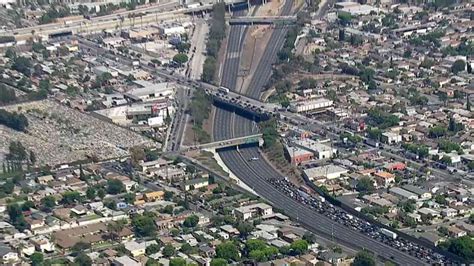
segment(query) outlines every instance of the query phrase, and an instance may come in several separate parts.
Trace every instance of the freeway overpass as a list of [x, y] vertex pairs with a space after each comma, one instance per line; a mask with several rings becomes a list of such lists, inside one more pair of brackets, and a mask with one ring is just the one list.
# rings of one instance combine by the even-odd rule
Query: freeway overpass
[[[97, 17], [78, 19], [72, 19], [67, 22], [67, 18], [63, 18], [64, 22], [58, 22], [11, 30], [0, 31], [0, 36], [14, 36], [17, 41], [26, 40], [32, 37], [46, 37], [54, 34], [58, 34], [66, 32], [71, 32], [72, 34], [87, 33], [95, 33], [104, 30], [132, 27], [136, 24], [138, 25], [142, 24], [159, 23], [160, 21], [178, 19], [186, 16], [190, 14], [205, 12], [212, 10], [213, 4], [205, 4], [195, 7], [187, 8], [179, 5], [178, 1], [174, 1], [169, 3], [152, 5], [132, 10], [126, 10], [114, 13], [114, 14]], [[246, 3], [246, 0], [225, 0], [226, 5], [232, 5], [240, 3]]]
[[229, 24], [232, 25], [263, 25], [268, 24], [283, 25], [292, 24], [296, 22], [296, 16], [254, 16], [252, 17], [233, 17], [229, 19]]
[[[174, 81], [181, 85], [190, 86], [200, 89], [205, 89], [206, 93], [212, 98], [215, 104], [227, 109], [238, 112], [248, 117], [263, 120], [265, 120], [276, 115], [276, 111], [282, 107], [278, 104], [266, 103], [254, 98], [246, 96], [242, 94], [231, 91], [223, 91], [220, 87], [203, 82], [189, 79], [186, 77], [175, 73], [171, 73], [166, 70], [162, 70], [149, 66], [147, 62], [142, 61], [141, 68], [147, 71], [167, 80]], [[101, 47], [96, 43], [80, 37], [77, 37], [80, 47], [83, 48], [94, 50], [96, 54], [106, 57], [114, 61], [118, 58], [120, 63], [132, 66], [132, 60], [116, 54], [111, 54], [110, 51]]]
[[263, 141], [262, 134], [256, 134], [252, 135], [240, 137], [224, 140], [217, 141], [203, 144], [187, 147], [184, 148], [184, 151], [200, 149], [207, 150], [213, 150], [232, 147], [237, 146], [249, 144], [257, 144], [261, 147], [263, 145]]

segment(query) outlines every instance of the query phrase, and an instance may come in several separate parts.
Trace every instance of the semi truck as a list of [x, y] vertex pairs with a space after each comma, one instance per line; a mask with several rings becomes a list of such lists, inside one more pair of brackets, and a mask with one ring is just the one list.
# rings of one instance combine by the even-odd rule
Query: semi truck
[[391, 231], [384, 228], [383, 228], [380, 230], [382, 234], [390, 238], [395, 239], [396, 239], [398, 235], [395, 233]]

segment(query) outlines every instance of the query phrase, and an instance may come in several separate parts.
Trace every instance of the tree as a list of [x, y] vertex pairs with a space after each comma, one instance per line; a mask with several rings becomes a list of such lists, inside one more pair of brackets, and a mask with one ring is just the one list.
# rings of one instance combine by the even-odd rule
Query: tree
[[345, 39], [345, 30], [343, 29], [339, 29], [339, 41], [343, 42]]
[[86, 195], [87, 199], [92, 200], [94, 200], [96, 196], [97, 192], [95, 188], [93, 187], [88, 187], [86, 191]]
[[375, 260], [371, 254], [370, 254], [366, 251], [360, 251], [362, 252], [358, 252], [355, 258], [353, 263], [350, 265], [355, 266], [374, 266], [376, 265]]
[[34, 266], [38, 266], [42, 264], [44, 260], [44, 256], [43, 254], [39, 252], [34, 252], [30, 257], [31, 264]]
[[196, 227], [199, 221], [199, 217], [195, 215], [190, 215], [192, 216], [189, 216], [184, 220], [183, 225], [185, 227], [191, 228]]
[[246, 222], [242, 222], [237, 225], [237, 230], [239, 231], [240, 235], [240, 237], [245, 238], [253, 231], [254, 227], [251, 223]]
[[146, 247], [146, 253], [147, 255], [151, 255], [156, 253], [159, 252], [160, 248], [161, 247], [157, 244], [152, 244]]
[[338, 16], [339, 22], [342, 26], [348, 26], [350, 23], [352, 19], [352, 17], [350, 13], [346, 12], [338, 12]]
[[435, 202], [439, 204], [446, 205], [448, 203], [444, 195], [440, 194], [436, 195], [434, 199], [435, 199]]
[[263, 240], [257, 239], [250, 239], [246, 241], [245, 245], [248, 252], [255, 250], [261, 250], [266, 249], [264, 248], [268, 246], [267, 245]]
[[63, 192], [61, 203], [63, 204], [70, 205], [74, 203], [77, 203], [81, 201], [81, 196], [79, 192], [75, 191], [68, 191], [64, 193]]
[[444, 155], [446, 156], [444, 156], [440, 159], [440, 163], [441, 162], [446, 165], [450, 165], [452, 164], [452, 160], [451, 157]]
[[186, 260], [182, 258], [174, 258], [170, 260], [169, 265], [172, 266], [186, 266]]
[[267, 261], [267, 258], [264, 251], [260, 250], [252, 250], [249, 254], [249, 258], [258, 262], [262, 262]]
[[23, 215], [22, 210], [20, 205], [16, 203], [12, 203], [7, 206], [7, 210], [11, 224], [15, 226], [16, 229], [22, 232], [28, 227]]
[[13, 63], [11, 67], [15, 70], [29, 77], [31, 74], [32, 63], [31, 62], [28, 58], [21, 56], [15, 58]]
[[455, 74], [456, 74], [465, 70], [466, 66], [465, 60], [459, 59], [455, 61], [451, 67], [451, 71]]
[[88, 266], [92, 265], [92, 261], [91, 258], [84, 253], [81, 252], [80, 254], [75, 257], [74, 261], [76, 265], [81, 266]]
[[211, 260], [210, 265], [211, 266], [226, 266], [227, 264], [227, 260], [219, 258], [215, 258]]
[[73, 245], [74, 246], [70, 249], [74, 252], [78, 253], [83, 252], [91, 248], [91, 244], [89, 243], [80, 241]]
[[30, 151], [30, 156], [29, 160], [32, 165], [35, 165], [36, 161], [37, 161], [36, 156], [34, 152], [35, 151]]
[[103, 199], [105, 197], [106, 193], [104, 189], [102, 188], [101, 188], [97, 190], [97, 196], [101, 199]]
[[176, 251], [174, 247], [170, 244], [166, 244], [163, 249], [162, 252], [163, 256], [168, 257], [168, 258], [174, 256], [174, 255]]
[[188, 57], [187, 55], [182, 53], [180, 53], [176, 54], [173, 58], [173, 61], [179, 64], [180, 66], [188, 61]]
[[118, 179], [109, 179], [107, 182], [107, 192], [110, 194], [115, 195], [121, 193], [125, 191], [125, 187], [122, 181]]
[[294, 254], [299, 255], [303, 254], [308, 250], [308, 246], [309, 246], [307, 241], [303, 240], [295, 240], [295, 241], [291, 243], [290, 248]]
[[4, 125], [17, 131], [25, 131], [28, 126], [28, 122], [27, 118], [23, 114], [19, 114], [15, 112], [9, 112], [5, 110], [1, 109], [0, 110], [0, 124]]
[[361, 193], [370, 193], [374, 191], [375, 189], [373, 182], [369, 177], [362, 177], [358, 182], [355, 189]]
[[305, 232], [305, 234], [303, 236], [303, 240], [307, 241], [308, 243], [312, 244], [316, 242], [316, 237], [313, 233], [309, 232]]
[[134, 228], [135, 233], [143, 237], [156, 235], [156, 225], [153, 218], [149, 215], [137, 215], [132, 218], [132, 224]]
[[53, 196], [46, 196], [41, 199], [41, 204], [45, 210], [50, 210], [56, 206], [56, 198]]
[[465, 259], [465, 260], [470, 261], [474, 260], [474, 241], [471, 237], [466, 235], [467, 236], [465, 236], [442, 243], [442, 247], [455, 254], [460, 256]]
[[17, 98], [14, 90], [9, 88], [4, 84], [0, 84], [0, 103], [4, 104], [9, 103], [10, 103], [17, 100]]
[[117, 239], [119, 235], [125, 227], [127, 225], [127, 221], [123, 219], [122, 220], [114, 221], [107, 224], [107, 228], [109, 232], [112, 239]]
[[175, 194], [171, 191], [165, 191], [164, 194], [164, 199], [167, 201], [171, 201], [173, 199], [174, 195]]
[[144, 151], [143, 147], [137, 146], [130, 148], [131, 161], [133, 166], [137, 167], [140, 161], [143, 161], [146, 157], [145, 151]]
[[404, 202], [403, 202], [400, 204], [402, 209], [407, 213], [411, 213], [415, 211], [416, 208], [415, 203], [417, 203], [413, 200], [408, 200]]
[[431, 128], [430, 127], [429, 133], [429, 137], [434, 138], [438, 138], [444, 136], [446, 134], [447, 130], [445, 127], [439, 126], [435, 126]]
[[226, 241], [216, 247], [216, 257], [224, 259], [228, 261], [238, 261], [240, 258], [239, 250], [237, 246], [232, 242], [230, 241]]

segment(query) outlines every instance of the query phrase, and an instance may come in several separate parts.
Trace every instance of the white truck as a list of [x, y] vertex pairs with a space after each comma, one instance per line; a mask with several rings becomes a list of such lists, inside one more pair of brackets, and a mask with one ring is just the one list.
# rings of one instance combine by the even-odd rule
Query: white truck
[[398, 235], [395, 233], [391, 231], [384, 228], [383, 227], [380, 231], [381, 233], [390, 238], [395, 239], [396, 239]]

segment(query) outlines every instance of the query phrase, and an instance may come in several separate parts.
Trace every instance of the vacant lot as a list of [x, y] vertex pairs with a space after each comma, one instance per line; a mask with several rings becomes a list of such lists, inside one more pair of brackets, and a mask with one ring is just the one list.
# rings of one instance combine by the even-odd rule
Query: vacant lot
[[11, 141], [19, 141], [29, 150], [33, 150], [37, 156], [39, 164], [46, 164], [53, 165], [86, 159], [88, 157], [95, 157], [100, 160], [126, 156], [130, 147], [142, 145], [149, 147], [155, 146], [152, 141], [138, 134], [103, 121], [49, 100], [40, 101], [20, 104], [4, 108], [10, 111], [16, 111], [25, 114], [28, 119], [29, 125], [26, 132], [18, 132], [2, 126], [0, 126], [0, 153], [5, 154], [8, 150], [8, 146]]

